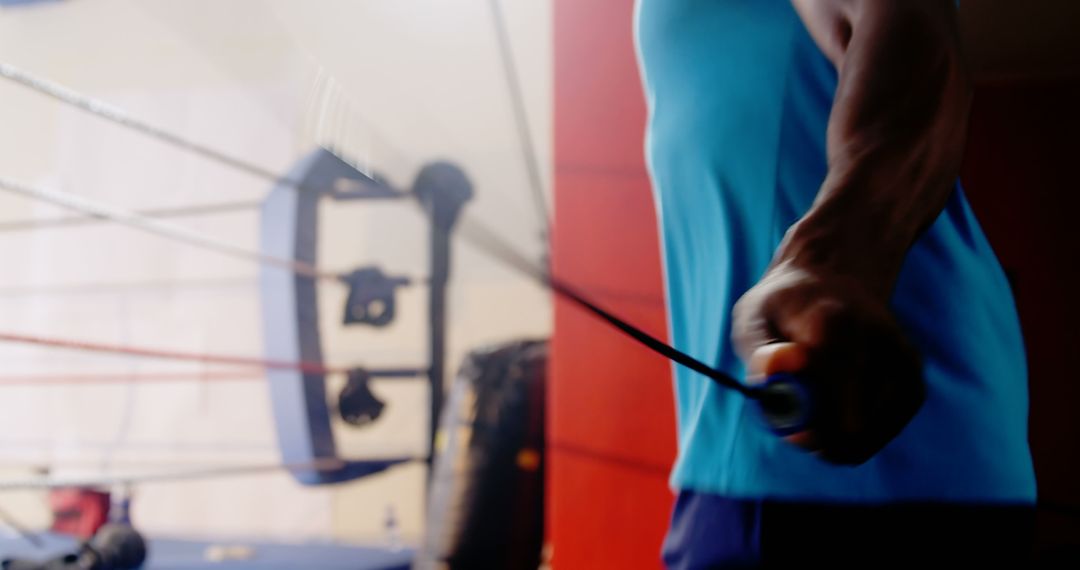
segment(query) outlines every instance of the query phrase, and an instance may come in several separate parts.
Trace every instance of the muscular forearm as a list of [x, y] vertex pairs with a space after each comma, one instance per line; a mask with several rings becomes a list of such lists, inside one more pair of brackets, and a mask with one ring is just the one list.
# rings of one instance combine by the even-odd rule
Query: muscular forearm
[[828, 461], [845, 464], [863, 463], [894, 438], [915, 415], [926, 396], [920, 358], [889, 308], [889, 297], [909, 247], [943, 209], [959, 167], [970, 95], [959, 53], [952, 0], [792, 0], [818, 45], [838, 68], [839, 80], [827, 132], [828, 173], [808, 213], [789, 230], [765, 276], [739, 299], [733, 310], [732, 337], [753, 381], [778, 373], [796, 374], [814, 395], [814, 418], [804, 431], [787, 436], [789, 442], [817, 452]]
[[810, 211], [789, 231], [775, 258], [777, 263], [792, 262], [860, 281], [872, 294], [888, 296], [909, 247], [942, 210], [957, 175], [965, 136], [970, 95], [969, 82], [961, 60], [953, 0], [792, 0], [812, 35], [839, 71], [839, 81], [828, 129], [828, 174]]

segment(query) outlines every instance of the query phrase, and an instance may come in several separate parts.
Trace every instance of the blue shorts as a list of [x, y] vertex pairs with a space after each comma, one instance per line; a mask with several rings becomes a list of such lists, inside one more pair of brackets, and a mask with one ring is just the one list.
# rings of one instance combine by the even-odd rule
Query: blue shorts
[[1034, 506], [985, 506], [939, 503], [896, 503], [875, 506], [869, 505], [810, 503], [730, 499], [715, 495], [684, 491], [679, 494], [663, 549], [663, 561], [670, 570], [778, 567], [782, 568], [889, 567], [908, 565], [917, 569], [949, 563], [966, 568], [983, 563], [988, 567], [1019, 567], [1030, 558], [1034, 528]]

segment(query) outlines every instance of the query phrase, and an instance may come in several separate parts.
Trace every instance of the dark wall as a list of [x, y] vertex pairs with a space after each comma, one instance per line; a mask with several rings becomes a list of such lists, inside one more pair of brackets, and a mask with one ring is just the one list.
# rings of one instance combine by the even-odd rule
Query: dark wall
[[1080, 375], [1073, 361], [1080, 357], [1080, 233], [1080, 96], [1080, 79], [1001, 82], [977, 88], [962, 179], [974, 209], [1013, 282], [1028, 351], [1031, 399], [1030, 439], [1038, 477], [1040, 500], [1046, 503], [1040, 514], [1039, 539], [1045, 545], [1068, 543], [1080, 546]]

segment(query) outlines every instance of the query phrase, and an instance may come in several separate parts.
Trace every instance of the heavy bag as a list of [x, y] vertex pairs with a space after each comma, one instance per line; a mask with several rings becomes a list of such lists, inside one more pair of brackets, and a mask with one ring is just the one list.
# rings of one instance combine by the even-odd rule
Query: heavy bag
[[535, 570], [539, 564], [543, 540], [545, 379], [547, 356], [547, 341], [519, 341], [473, 351], [466, 358], [455, 379], [441, 417], [429, 497], [425, 539], [416, 564], [420, 568]]

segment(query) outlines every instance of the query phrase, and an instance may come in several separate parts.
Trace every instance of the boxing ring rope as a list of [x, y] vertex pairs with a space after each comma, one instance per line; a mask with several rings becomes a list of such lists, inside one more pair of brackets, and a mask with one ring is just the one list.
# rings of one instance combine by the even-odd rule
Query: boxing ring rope
[[229, 381], [260, 381], [265, 380], [262, 368], [231, 371], [217, 370], [204, 371], [129, 373], [125, 372], [88, 374], [53, 374], [0, 376], [0, 387], [19, 387], [42, 386], [131, 384], [154, 383], [195, 383]]
[[87, 97], [69, 88], [33, 75], [7, 63], [0, 63], [0, 77], [8, 80], [65, 104], [79, 109], [168, 144], [262, 179], [273, 184], [284, 184], [299, 187], [300, 181], [290, 179], [252, 162], [228, 155], [210, 147], [189, 140], [140, 120], [103, 101]]
[[[210, 203], [168, 208], [158, 208], [132, 211], [135, 214], [148, 218], [168, 219], [248, 211], [256, 210], [261, 206], [261, 202], [245, 201]], [[68, 216], [28, 220], [14, 220], [0, 222], [0, 232], [13, 232], [51, 228], [57, 228], [76, 227], [110, 221], [102, 218], [79, 216]]]
[[[36, 76], [8, 63], [0, 63], [0, 77], [62, 103], [183, 150], [245, 173], [275, 185], [291, 187], [299, 191], [319, 191], [323, 189], [308, 187], [301, 181], [287, 175], [279, 174], [257, 164], [185, 138], [135, 118], [106, 102], [86, 96], [69, 88]], [[503, 263], [512, 266], [519, 271], [525, 271], [532, 279], [539, 275], [546, 276], [547, 271], [521, 256], [503, 243], [498, 234], [474, 218], [463, 220], [459, 232], [467, 243]], [[132, 212], [125, 212], [130, 216], [141, 218]], [[542, 214], [545, 226], [547, 222], [547, 214]]]
[[0, 480], [0, 492], [11, 491], [79, 487], [107, 487], [154, 483], [170, 483], [202, 480], [309, 469], [320, 471], [338, 469], [348, 464], [348, 460], [341, 458], [328, 458], [302, 463], [272, 463], [248, 465], [228, 465], [179, 470], [163, 470], [159, 472], [133, 474], [102, 477], [65, 477], [37, 476], [18, 479]]
[[[74, 195], [0, 178], [0, 189], [50, 203], [86, 215], [88, 220], [94, 219], [121, 224], [179, 242], [268, 266], [281, 267], [303, 277], [340, 282], [344, 276], [324, 271], [300, 260], [275, 257], [212, 239], [181, 226], [153, 219], [143, 214], [118, 209]], [[28, 74], [11, 65], [0, 63], [0, 76], [51, 98], [181, 149], [272, 183], [277, 188], [297, 191], [333, 194], [348, 199], [351, 193], [339, 188], [309, 188], [299, 179], [280, 175], [258, 165], [194, 142], [134, 118], [112, 106], [46, 80]], [[113, 345], [12, 333], [0, 335], [0, 341], [127, 355], [232, 365], [260, 367], [267, 371], [282, 370], [316, 374], [346, 372], [312, 362], [292, 362]], [[547, 273], [499, 239], [497, 234], [475, 220], [463, 225], [461, 234], [467, 242], [504, 264], [543, 284], [547, 284]], [[449, 232], [444, 211], [428, 204], [426, 198], [413, 192], [399, 192], [369, 177], [361, 191], [372, 197], [411, 197], [413, 202], [432, 223], [432, 244], [449, 243]], [[422, 371], [412, 370], [366, 371], [372, 376], [408, 377], [426, 373], [432, 385], [431, 412], [434, 419], [441, 408], [442, 356], [434, 357], [443, 349], [434, 343], [431, 367]], [[432, 304], [442, 307], [443, 286], [434, 289], [434, 277], [430, 277]], [[432, 316], [433, 326], [442, 327], [443, 317], [440, 310], [439, 317]], [[436, 423], [433, 419], [430, 437], [433, 451]], [[443, 335], [433, 334], [432, 343]], [[27, 385], [24, 378], [14, 381]], [[447, 270], [433, 267], [434, 272]]]
[[23, 184], [0, 176], [0, 190], [44, 202], [94, 218], [105, 220], [153, 234], [174, 241], [251, 262], [284, 268], [299, 275], [316, 279], [340, 281], [340, 274], [323, 271], [312, 265], [301, 261], [277, 257], [208, 237], [188, 228], [103, 204], [80, 196], [56, 190]]
[[[73, 227], [103, 221], [117, 223], [180, 242], [263, 265], [284, 268], [299, 276], [342, 283], [342, 275], [324, 271], [310, 263], [268, 255], [209, 238], [183, 227], [154, 220], [252, 209], [260, 204], [240, 203], [212, 204], [131, 212], [113, 208], [75, 196], [0, 178], [0, 189], [54, 204], [87, 216], [0, 223], [0, 232], [53, 227]], [[25, 73], [11, 65], [0, 63], [0, 76], [54, 99], [184, 150], [272, 183], [275, 187], [290, 186], [296, 190], [309, 190], [296, 181], [251, 162], [231, 156], [138, 120], [107, 104], [88, 98], [57, 84]], [[342, 373], [349, 369], [329, 367], [319, 363], [209, 354], [100, 343], [12, 333], [0, 333], [0, 341], [100, 353], [247, 367], [245, 371], [212, 371], [195, 375], [196, 380], [254, 378], [255, 372], [282, 369], [314, 374]], [[197, 469], [121, 477], [89, 479], [59, 479], [38, 478], [21, 481], [0, 481], [0, 491], [18, 488], [43, 488], [94, 485], [126, 485], [224, 477], [285, 470], [292, 471], [321, 470], [340, 471], [355, 463], [373, 463], [369, 458], [356, 461], [336, 457], [312, 462]], [[500, 7], [493, 1], [492, 8], [500, 51], [530, 185], [541, 213], [542, 236], [545, 247], [549, 234], [549, 219], [541, 185], [538, 160], [532, 145], [519, 80], [510, 49], [508, 32]], [[98, 375], [0, 378], [0, 385], [49, 385], [96, 382], [179, 381], [180, 375], [162, 373], [124, 376]], [[438, 206], [425, 207], [423, 199], [414, 201], [432, 219], [433, 241], [449, 241], [449, 228], [440, 226]], [[507, 257], [523, 263], [516, 268], [544, 283], [546, 272], [523, 257], [504, 252], [493, 257], [506, 263]], [[369, 375], [402, 377], [433, 373], [443, 360], [433, 357], [431, 370], [400, 369], [379, 371], [369, 370]], [[481, 235], [494, 234], [475, 221], [476, 229], [465, 233], [465, 240], [490, 253], [492, 243], [485, 243]], [[401, 458], [385, 460], [386, 465], [399, 463]], [[432, 393], [433, 411], [439, 395]], [[433, 292], [432, 301], [442, 305]], [[441, 371], [432, 380], [443, 378]]]
[[[293, 370], [308, 374], [318, 374], [325, 375], [346, 373], [357, 367], [328, 367], [321, 363], [285, 361], [255, 357], [202, 353], [114, 344], [22, 334], [9, 332], [0, 332], [0, 342], [41, 346], [88, 352], [125, 355], [134, 357], [213, 364], [250, 367], [262, 370]], [[424, 370], [411, 368], [368, 369], [367, 371], [372, 377], [409, 377], [423, 374]]]
[[[190, 141], [131, 117], [109, 105], [48, 81], [35, 77], [8, 64], [0, 64], [0, 76], [59, 101], [182, 149], [275, 183], [299, 190], [309, 191], [299, 181], [285, 176], [280, 176], [260, 166]], [[503, 265], [542, 285], [570, 298], [610, 322], [619, 322], [616, 326], [642, 342], [670, 357], [669, 351], [660, 341], [600, 309], [582, 297], [576, 290], [554, 280], [545, 266], [539, 266], [509, 245], [493, 230], [474, 219], [464, 220], [458, 231], [466, 242]], [[142, 218], [125, 213], [119, 220], [137, 220], [138, 226], [148, 226]], [[706, 365], [682, 358], [692, 364], [692, 368], [711, 371]], [[732, 381], [732, 389], [746, 389]], [[92, 207], [86, 207], [83, 212], [93, 215]], [[55, 197], [47, 194], [42, 198]]]
[[64, 284], [45, 284], [0, 288], [0, 299], [45, 296], [65, 296], [148, 293], [160, 294], [162, 292], [174, 293], [184, 291], [204, 291], [230, 289], [251, 288], [257, 286], [257, 279], [253, 277], [219, 277], [221, 278], [151, 280], [147, 281], [107, 281]]

